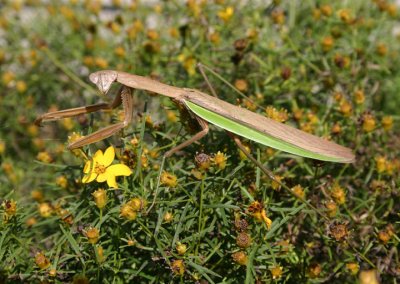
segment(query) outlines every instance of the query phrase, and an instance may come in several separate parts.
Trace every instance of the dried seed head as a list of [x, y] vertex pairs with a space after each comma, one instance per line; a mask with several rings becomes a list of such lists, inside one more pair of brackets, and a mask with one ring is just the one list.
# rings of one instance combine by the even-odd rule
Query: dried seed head
[[327, 209], [328, 216], [331, 218], [335, 217], [337, 213], [337, 205], [334, 201], [330, 200], [332, 201], [328, 201], [325, 205], [325, 206]]
[[343, 224], [334, 223], [330, 225], [329, 230], [329, 234], [338, 241], [342, 241], [346, 239], [348, 235], [347, 225]]
[[198, 168], [203, 171], [207, 171], [210, 168], [211, 164], [211, 157], [208, 155], [204, 153], [200, 153], [195, 156], [195, 161]]
[[320, 264], [316, 263], [310, 266], [308, 270], [308, 274], [310, 278], [317, 278], [320, 274], [322, 272], [322, 268]]
[[280, 72], [281, 77], [283, 80], [287, 80], [291, 77], [292, 71], [290, 67], [285, 66], [285, 68], [284, 66], [281, 70], [281, 74]]
[[235, 262], [241, 265], [247, 265], [248, 259], [247, 254], [245, 252], [241, 251], [237, 252], [236, 252], [232, 254], [232, 257]]
[[248, 234], [244, 232], [240, 232], [237, 237], [236, 240], [236, 244], [241, 248], [246, 248], [250, 246], [251, 246], [252, 240], [251, 236]]
[[331, 129], [331, 133], [336, 135], [341, 133], [342, 130], [341, 127], [339, 123], [335, 123], [332, 127]]
[[172, 263], [171, 261], [171, 269], [174, 274], [178, 276], [182, 276], [184, 274], [185, 270], [185, 268], [184, 261], [180, 259], [176, 260], [175, 259]]
[[234, 222], [236, 230], [240, 231], [241, 232], [246, 231], [248, 227], [248, 221], [247, 223], [246, 219], [241, 219], [240, 217], [236, 217]]
[[234, 42], [234, 47], [236, 51], [241, 52], [246, 49], [246, 48], [248, 44], [248, 40], [246, 39], [239, 39]]
[[248, 84], [246, 80], [242, 79], [237, 79], [234, 83], [235, 88], [242, 92], [246, 92], [248, 89]]
[[50, 262], [42, 252], [37, 252], [35, 256], [35, 261], [36, 265], [38, 265], [40, 269], [45, 269], [49, 267], [50, 266]]

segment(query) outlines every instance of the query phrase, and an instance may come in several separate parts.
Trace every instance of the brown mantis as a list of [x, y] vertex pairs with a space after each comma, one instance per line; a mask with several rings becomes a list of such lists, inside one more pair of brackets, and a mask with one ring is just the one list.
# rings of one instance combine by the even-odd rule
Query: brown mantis
[[[106, 94], [114, 82], [119, 82], [122, 86], [111, 104], [104, 103], [47, 113], [40, 116], [35, 120], [36, 124], [40, 125], [42, 121], [48, 121], [71, 117], [100, 110], [109, 110], [117, 107], [122, 104], [124, 111], [124, 121], [108, 126], [82, 138], [68, 145], [68, 149], [75, 149], [104, 139], [119, 131], [130, 123], [133, 111], [132, 90], [139, 89], [154, 92], [169, 97], [190, 114], [192, 118], [200, 126], [201, 130], [189, 139], [171, 149], [164, 154], [160, 171], [163, 169], [165, 158], [169, 156], [204, 137], [209, 132], [208, 121], [226, 130], [228, 134], [247, 157], [254, 163], [268, 176], [280, 184], [288, 191], [325, 218], [317, 209], [305, 200], [295, 194], [287, 187], [276, 180], [274, 174], [267, 169], [247, 151], [236, 134], [270, 147], [297, 155], [327, 161], [346, 163], [354, 162], [355, 157], [351, 150], [335, 143], [307, 133], [287, 125], [275, 121], [260, 115], [218, 99], [214, 90], [206, 79], [206, 81], [214, 96], [210, 96], [197, 90], [170, 86], [148, 78], [119, 71], [106, 70], [92, 73], [89, 77], [92, 82], [97, 85], [100, 91]], [[160, 181], [159, 173], [155, 195], [152, 203], [147, 212], [153, 207], [158, 192]]]
[[167, 157], [205, 136], [209, 132], [208, 122], [214, 124], [230, 132], [260, 143], [286, 152], [305, 157], [326, 161], [349, 163], [354, 162], [354, 156], [351, 150], [335, 143], [307, 133], [231, 104], [197, 90], [170, 86], [148, 78], [119, 71], [107, 70], [92, 73], [89, 78], [104, 94], [108, 92], [113, 82], [117, 82], [122, 85], [119, 92], [112, 103], [108, 104], [104, 103], [47, 113], [37, 118], [34, 122], [39, 125], [43, 121], [48, 121], [71, 117], [100, 110], [109, 110], [123, 104], [125, 117], [123, 122], [117, 123], [99, 130], [70, 144], [68, 149], [74, 149], [102, 140], [112, 135], [128, 125], [132, 118], [133, 105], [132, 100], [132, 89], [139, 89], [154, 92], [169, 97], [184, 109], [188, 111], [200, 126], [201, 130], [188, 140], [175, 147], [163, 155]]

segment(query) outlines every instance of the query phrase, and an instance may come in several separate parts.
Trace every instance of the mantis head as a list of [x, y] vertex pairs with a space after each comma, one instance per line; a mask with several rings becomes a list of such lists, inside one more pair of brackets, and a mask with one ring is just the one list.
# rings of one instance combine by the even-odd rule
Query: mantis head
[[105, 71], [100, 71], [92, 73], [89, 77], [90, 81], [94, 83], [99, 89], [103, 94], [106, 94], [109, 90], [113, 82], [117, 80], [117, 72], [110, 70], [103, 70]]

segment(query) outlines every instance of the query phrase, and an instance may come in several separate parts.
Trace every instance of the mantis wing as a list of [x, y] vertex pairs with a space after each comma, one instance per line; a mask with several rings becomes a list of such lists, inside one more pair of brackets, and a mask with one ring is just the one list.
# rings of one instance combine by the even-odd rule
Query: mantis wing
[[[354, 156], [350, 149], [344, 147], [316, 136], [304, 132], [284, 124], [276, 122], [272, 120], [247, 110], [230, 104], [210, 96], [196, 92], [196, 96], [192, 93], [186, 97], [185, 103], [190, 110], [201, 118], [226, 130], [264, 145], [289, 153], [309, 158], [325, 161], [346, 163], [350, 163], [354, 161]], [[211, 101], [212, 106], [222, 107], [219, 109], [213, 110], [207, 102], [206, 107], [199, 105], [204, 103], [204, 98], [199, 98], [205, 96]]]

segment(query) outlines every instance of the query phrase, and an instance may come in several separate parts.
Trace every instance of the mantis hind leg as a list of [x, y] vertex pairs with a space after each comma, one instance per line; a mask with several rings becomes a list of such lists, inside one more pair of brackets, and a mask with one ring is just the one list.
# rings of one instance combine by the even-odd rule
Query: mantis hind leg
[[124, 110], [124, 121], [109, 126], [101, 129], [89, 135], [83, 137], [72, 143], [68, 145], [68, 149], [72, 150], [104, 139], [111, 136], [122, 129], [128, 125], [132, 118], [133, 105], [132, 94], [132, 89], [124, 86], [121, 90], [121, 94], [118, 96], [123, 104]]

